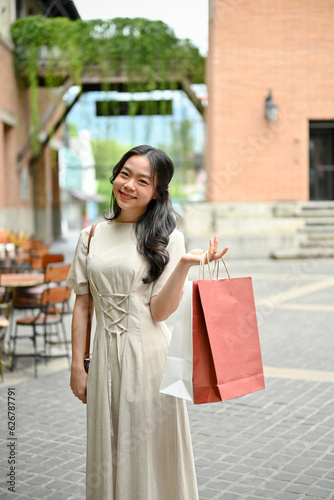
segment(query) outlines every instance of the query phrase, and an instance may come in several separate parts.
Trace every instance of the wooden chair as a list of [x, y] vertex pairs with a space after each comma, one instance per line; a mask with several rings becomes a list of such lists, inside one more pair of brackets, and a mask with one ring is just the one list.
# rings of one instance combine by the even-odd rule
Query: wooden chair
[[42, 267], [45, 271], [46, 267], [50, 264], [57, 263], [62, 263], [64, 260], [64, 255], [62, 254], [47, 254], [42, 257]]
[[[58, 261], [63, 261], [63, 255], [59, 254], [50, 254], [49, 256], [45, 256], [45, 276], [43, 284], [24, 288], [17, 288], [14, 293], [12, 304], [13, 310], [33, 311], [40, 308], [42, 295], [45, 289], [59, 285], [64, 282], [67, 278], [70, 267], [70, 264], [64, 264]], [[54, 258], [55, 262], [46, 264], [47, 260], [46, 257], [50, 257]], [[72, 312], [68, 304], [67, 309], [67, 314]]]
[[36, 271], [43, 272], [48, 264], [62, 262], [64, 261], [64, 257], [63, 254], [48, 254], [48, 253], [44, 255], [38, 255], [36, 254], [32, 256], [31, 266], [31, 270]]
[[[29, 310], [32, 314], [35, 311], [40, 309], [43, 292], [47, 289], [58, 286], [66, 280], [70, 268], [70, 264], [56, 263], [51, 263], [46, 266], [45, 271], [45, 276], [43, 284], [21, 289], [17, 288], [14, 293], [12, 304], [13, 314], [16, 311], [25, 311], [26, 315]], [[64, 308], [64, 314], [69, 314], [73, 312], [68, 301]], [[11, 322], [10, 334], [11, 342], [14, 338], [13, 332], [14, 322]]]
[[32, 256], [31, 254], [30, 269], [31, 271], [42, 272], [43, 266], [43, 256], [39, 256], [34, 254]]
[[54, 262], [53, 263], [49, 263], [46, 267], [45, 272], [45, 283], [61, 283], [65, 281], [66, 281], [69, 272], [70, 266], [70, 264], [66, 264]]
[[14, 272], [20, 273], [23, 272], [30, 271], [31, 267], [32, 257], [31, 253], [28, 251], [22, 251], [20, 255], [16, 255], [14, 259]]
[[16, 255], [14, 260], [15, 266], [15, 272], [21, 272], [33, 270], [40, 271], [43, 267], [43, 256], [47, 255], [49, 251], [49, 246], [45, 245], [42, 240], [29, 240], [22, 244], [20, 253]]
[[[70, 268], [70, 264], [64, 264], [54, 263], [50, 264], [46, 267], [45, 276], [45, 283], [50, 287], [55, 286], [55, 284], [59, 285], [66, 281]], [[62, 314], [72, 314], [73, 311], [68, 300], [65, 304], [62, 305]], [[50, 308], [50, 312], [55, 313], [59, 312], [59, 310], [56, 306], [55, 308]]]
[[36, 240], [34, 239], [32, 240], [35, 246], [35, 248], [37, 248], [45, 245], [45, 244], [44, 240], [40, 239], [41, 240]]
[[39, 246], [35, 249], [34, 254], [35, 255], [39, 257], [42, 257], [48, 254], [49, 252], [50, 246], [48, 245], [42, 245], [40, 246]]
[[[45, 279], [44, 284], [26, 288], [18, 289], [15, 292], [13, 300], [13, 309], [31, 309], [38, 308], [43, 291], [49, 286], [52, 281], [59, 283], [66, 280], [55, 280], [50, 279], [50, 270], [47, 269], [52, 263], [62, 263], [65, 257], [61, 254], [49, 254], [42, 257], [34, 257], [32, 261], [32, 266], [33, 270], [38, 270], [41, 272], [45, 272]], [[67, 274], [70, 266], [66, 264]], [[35, 260], [35, 258], [39, 262], [34, 264]]]
[[21, 244], [21, 250], [24, 254], [25, 252], [29, 253], [35, 250], [37, 247], [38, 246], [34, 240], [28, 240]]
[[[68, 287], [62, 286], [56, 286], [52, 288], [48, 288], [43, 291], [39, 310], [36, 315], [27, 317], [19, 318], [16, 322], [15, 331], [13, 339], [13, 366], [15, 366], [17, 357], [21, 357], [34, 356], [34, 372], [36, 378], [38, 376], [37, 365], [39, 359], [47, 360], [52, 357], [62, 357], [66, 356], [70, 363], [70, 359], [68, 347], [69, 340], [67, 340], [64, 318], [65, 310], [70, 298], [71, 291]], [[29, 338], [33, 344], [33, 354], [16, 354], [16, 345], [17, 341], [24, 338]], [[65, 354], [51, 355], [49, 350], [52, 346], [61, 344], [65, 345]], [[31, 329], [31, 334], [18, 336], [18, 327], [27, 327]], [[37, 340], [40, 335], [44, 338], [44, 350], [38, 351]], [[60, 330], [64, 339], [60, 340]]]

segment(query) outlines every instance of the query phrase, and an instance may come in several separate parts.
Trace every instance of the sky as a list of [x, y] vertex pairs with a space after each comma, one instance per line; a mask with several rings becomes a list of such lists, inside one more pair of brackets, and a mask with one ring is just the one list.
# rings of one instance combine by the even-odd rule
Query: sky
[[178, 38], [188, 38], [199, 48], [202, 55], [206, 55], [208, 47], [208, 0], [120, 0], [116, 1], [112, 0], [73, 0], [82, 19], [86, 20], [99, 18], [106, 19], [117, 17], [142, 17], [154, 20], [161, 20], [173, 28], [175, 33]]

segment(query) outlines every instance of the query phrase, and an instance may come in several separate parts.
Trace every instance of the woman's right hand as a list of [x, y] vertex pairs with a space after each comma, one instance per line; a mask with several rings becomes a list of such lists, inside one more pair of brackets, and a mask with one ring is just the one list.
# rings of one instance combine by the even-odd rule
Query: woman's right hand
[[82, 363], [82, 368], [73, 366], [71, 367], [71, 371], [70, 386], [73, 393], [78, 399], [82, 401], [82, 403], [86, 404], [87, 400], [86, 398], [87, 380], [88, 375], [84, 369], [83, 365]]

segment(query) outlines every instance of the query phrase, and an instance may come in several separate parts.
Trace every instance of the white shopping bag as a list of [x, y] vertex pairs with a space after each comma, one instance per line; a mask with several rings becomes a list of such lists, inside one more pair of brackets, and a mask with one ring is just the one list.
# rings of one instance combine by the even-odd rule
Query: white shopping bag
[[185, 284], [182, 298], [179, 306], [175, 314], [175, 323], [171, 341], [169, 347], [160, 388], [160, 392], [169, 395], [193, 401], [193, 356], [192, 333], [192, 301], [193, 285], [192, 281], [187, 281]]

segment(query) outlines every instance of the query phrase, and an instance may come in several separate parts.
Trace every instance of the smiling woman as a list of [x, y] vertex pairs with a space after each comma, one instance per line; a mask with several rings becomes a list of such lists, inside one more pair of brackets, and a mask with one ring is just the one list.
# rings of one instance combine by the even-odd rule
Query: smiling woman
[[[136, 222], [146, 211], [146, 209], [151, 200], [157, 198], [155, 190], [156, 185], [152, 173], [152, 168], [148, 157], [135, 154], [128, 158], [113, 182], [113, 191], [116, 203], [122, 211], [118, 218], [118, 222]], [[129, 201], [132, 203], [127, 203]]]
[[[200, 263], [204, 250], [185, 251], [183, 234], [176, 228], [177, 218], [170, 202], [168, 188], [174, 169], [172, 161], [162, 150], [149, 146], [138, 146], [127, 152], [115, 166], [110, 180], [113, 185], [110, 217], [97, 225], [87, 253], [90, 228], [84, 229], [81, 233], [67, 282], [76, 294], [72, 325], [72, 352], [71, 387], [74, 394], [87, 405], [87, 500], [198, 500], [198, 496], [190, 433], [185, 401], [159, 393], [159, 389], [171, 334], [164, 322], [179, 306], [185, 281], [190, 267]], [[85, 335], [88, 314], [89, 288], [93, 298], [96, 315], [96, 331], [88, 378], [84, 369]], [[218, 237], [210, 241], [208, 255], [210, 260], [220, 259], [227, 249], [218, 252]]]
[[[114, 168], [110, 181], [113, 185], [111, 201], [111, 216], [106, 219], [110, 221], [136, 222], [137, 250], [148, 262], [150, 267], [148, 274], [143, 281], [148, 283], [158, 278], [168, 261], [167, 255], [165, 250], [169, 236], [175, 228], [178, 217], [169, 200], [169, 184], [174, 174], [174, 166], [171, 160], [163, 150], [149, 146], [144, 145], [133, 148], [124, 155]], [[134, 196], [134, 200], [126, 197]]]

